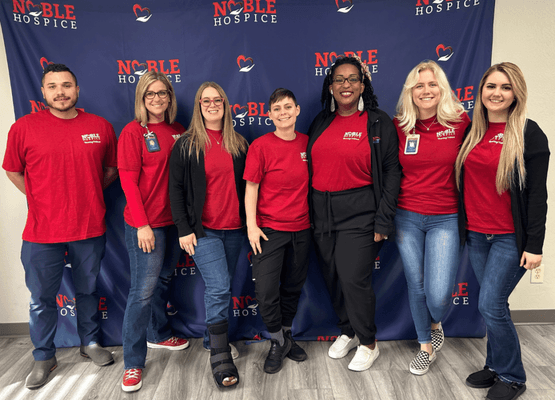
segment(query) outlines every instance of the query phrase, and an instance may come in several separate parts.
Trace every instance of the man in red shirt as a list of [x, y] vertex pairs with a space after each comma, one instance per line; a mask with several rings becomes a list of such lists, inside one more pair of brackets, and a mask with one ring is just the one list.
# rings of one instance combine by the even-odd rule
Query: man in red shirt
[[50, 64], [43, 71], [41, 92], [49, 108], [23, 117], [16, 121], [10, 129], [3, 165], [8, 177], [27, 198], [28, 216], [24, 231], [21, 257], [25, 272], [26, 284], [31, 293], [30, 310], [30, 333], [34, 348], [34, 366], [26, 381], [26, 388], [35, 389], [45, 384], [51, 371], [57, 367], [54, 340], [57, 324], [56, 297], [61, 284], [65, 265], [70, 263], [76, 293], [77, 327], [81, 343], [80, 354], [101, 366], [113, 363], [112, 354], [98, 344], [99, 334], [98, 298], [96, 282], [105, 248], [105, 208], [103, 191], [116, 177], [116, 137], [112, 126], [105, 119], [76, 109], [79, 92], [76, 76], [64, 64]]

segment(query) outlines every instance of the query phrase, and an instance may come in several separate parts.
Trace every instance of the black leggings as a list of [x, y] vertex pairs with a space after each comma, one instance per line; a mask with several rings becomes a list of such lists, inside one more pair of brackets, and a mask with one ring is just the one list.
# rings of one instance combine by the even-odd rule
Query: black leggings
[[321, 262], [321, 268], [335, 311], [339, 318], [338, 326], [343, 334], [352, 337], [356, 334], [362, 345], [374, 344], [376, 334], [375, 317], [375, 296], [372, 286], [372, 274], [374, 263], [382, 244], [374, 242], [374, 221], [376, 209], [372, 185], [361, 188], [338, 192], [321, 192], [313, 190], [312, 200], [315, 231], [315, 242]]

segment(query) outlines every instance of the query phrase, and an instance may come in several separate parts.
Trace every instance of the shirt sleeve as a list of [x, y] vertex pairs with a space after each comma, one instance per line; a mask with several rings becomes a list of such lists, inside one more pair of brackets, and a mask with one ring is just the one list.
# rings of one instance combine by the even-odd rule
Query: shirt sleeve
[[104, 161], [104, 167], [113, 167], [113, 168], [117, 167], [117, 139], [112, 125], [108, 122], [106, 122], [107, 126], [107, 130], [108, 144], [107, 150]]
[[244, 171], [243, 178], [244, 180], [259, 184], [264, 176], [264, 157], [260, 147], [255, 140], [249, 148], [246, 159], [245, 169]]
[[138, 184], [139, 180], [140, 171], [120, 169], [119, 169], [121, 185], [124, 192], [132, 219], [137, 228], [143, 226], [148, 225], [149, 223], [145, 210]]
[[136, 129], [129, 125], [127, 125], [122, 131], [118, 142], [117, 161], [118, 168], [133, 171], [140, 171], [142, 164], [143, 138], [142, 134]]
[[2, 166], [4, 170], [11, 172], [24, 172], [26, 165], [24, 151], [24, 129], [21, 129], [22, 123], [20, 122], [15, 122], [12, 126], [8, 134], [7, 146]]

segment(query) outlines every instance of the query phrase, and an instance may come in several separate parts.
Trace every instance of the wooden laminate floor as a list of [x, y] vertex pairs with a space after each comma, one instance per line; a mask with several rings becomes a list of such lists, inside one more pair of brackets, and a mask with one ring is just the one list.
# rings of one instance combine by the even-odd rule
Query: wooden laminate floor
[[[394, 400], [427, 399], [484, 399], [487, 389], [473, 389], [466, 386], [464, 380], [468, 374], [482, 368], [485, 358], [485, 339], [448, 338], [436, 361], [425, 376], [415, 376], [409, 373], [408, 365], [418, 349], [417, 341], [399, 341], [379, 342], [380, 356], [369, 371], [353, 372], [346, 368], [355, 351], [339, 361], [327, 357], [328, 342], [298, 342], [308, 353], [310, 359], [300, 364], [286, 358], [283, 370], [275, 375], [264, 374], [262, 367], [269, 348], [268, 342], [247, 345], [244, 341], [236, 343], [241, 355], [236, 361], [241, 381], [237, 388], [223, 391], [217, 388], [210, 373], [208, 353], [203, 349], [201, 339], [193, 339], [189, 348], [182, 351], [155, 350], [149, 349], [142, 390], [134, 393], [124, 393], [121, 389], [123, 365], [122, 346], [112, 347], [116, 364], [106, 367], [98, 367], [80, 356], [77, 348], [59, 349], [57, 353], [58, 367], [51, 375], [47, 384], [39, 390], [30, 391], [24, 387], [24, 381], [32, 366], [32, 345], [28, 337], [0, 337], [0, 400], [15, 400], [31, 399], [62, 400], [98, 399], [103, 400], [127, 399], [131, 400], [246, 399], [262, 400], [283, 399], [315, 400], [339, 399], [352, 400], [359, 399]], [[519, 399], [555, 400], [555, 325], [522, 325], [517, 327], [521, 342], [524, 365], [528, 375], [527, 390]]]

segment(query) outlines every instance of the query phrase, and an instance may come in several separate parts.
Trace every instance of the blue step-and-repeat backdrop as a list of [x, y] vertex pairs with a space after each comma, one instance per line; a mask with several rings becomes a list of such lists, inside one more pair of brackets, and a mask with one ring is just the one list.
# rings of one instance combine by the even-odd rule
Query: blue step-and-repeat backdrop
[[[0, 19], [6, 47], [16, 118], [45, 108], [40, 89], [41, 70], [49, 63], [65, 63], [76, 73], [81, 91], [78, 107], [105, 118], [113, 124], [117, 134], [133, 118], [135, 86], [141, 75], [150, 70], [162, 71], [171, 78], [178, 100], [178, 121], [187, 127], [191, 116], [195, 92], [202, 82], [209, 80], [218, 82], [228, 93], [235, 129], [250, 141], [274, 129], [268, 114], [267, 100], [275, 88], [286, 87], [295, 93], [301, 107], [296, 129], [304, 133], [321, 107], [320, 100], [323, 78], [329, 67], [339, 55], [358, 54], [369, 67], [380, 106], [392, 117], [406, 74], [423, 59], [436, 60], [447, 73], [455, 93], [471, 114], [481, 75], [490, 66], [493, 28], [494, 0], [217, 0], [99, 0], [95, 1], [75, 0], [1, 0]], [[118, 181], [105, 191], [107, 207], [107, 248], [99, 280], [100, 304], [104, 345], [121, 345], [121, 329], [129, 286], [129, 262], [123, 234], [123, 211], [125, 199]], [[386, 243], [375, 264], [374, 285], [377, 296], [378, 340], [416, 338], [408, 304], [407, 289], [401, 263], [395, 244]], [[184, 254], [175, 269], [171, 301], [167, 310], [175, 330], [187, 337], [200, 337], [204, 329], [203, 281], [192, 260]], [[329, 340], [337, 335], [336, 320], [314, 253], [293, 329], [296, 338], [309, 340]], [[479, 337], [485, 335], [485, 327], [477, 309], [478, 284], [464, 254], [452, 296], [452, 304], [443, 322], [447, 336]], [[251, 277], [250, 250], [245, 243], [234, 280], [230, 315], [231, 339], [253, 339], [265, 331], [259, 316]], [[77, 346], [74, 294], [69, 267], [58, 296], [59, 326], [56, 346]]]

